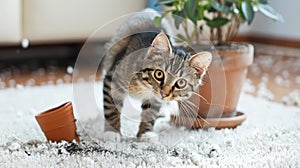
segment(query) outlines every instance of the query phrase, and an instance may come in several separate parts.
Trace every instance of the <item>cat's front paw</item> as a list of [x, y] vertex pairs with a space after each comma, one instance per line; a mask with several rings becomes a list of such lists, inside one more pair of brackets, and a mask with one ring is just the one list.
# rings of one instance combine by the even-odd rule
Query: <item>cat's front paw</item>
[[120, 133], [112, 131], [106, 131], [105, 133], [104, 131], [103, 140], [105, 141], [116, 142], [120, 142], [121, 138], [121, 137]]
[[149, 132], [146, 132], [142, 134], [141, 135], [139, 138], [140, 141], [144, 142], [159, 143], [159, 135], [156, 133], [151, 131], [147, 131]]

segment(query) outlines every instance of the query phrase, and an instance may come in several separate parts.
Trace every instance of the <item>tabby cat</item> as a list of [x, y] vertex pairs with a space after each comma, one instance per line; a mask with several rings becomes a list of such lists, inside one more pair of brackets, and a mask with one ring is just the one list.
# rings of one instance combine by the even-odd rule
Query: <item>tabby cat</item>
[[137, 137], [141, 137], [146, 132], [152, 130], [154, 124], [161, 106], [164, 101], [179, 100], [186, 99], [190, 97], [192, 93], [196, 90], [206, 72], [207, 68], [211, 64], [212, 57], [209, 52], [201, 52], [194, 55], [187, 53], [180, 49], [173, 46], [166, 34], [161, 31], [167, 32], [170, 28], [168, 24], [163, 22], [161, 28], [156, 28], [152, 25], [153, 19], [158, 13], [150, 11], [135, 16], [121, 26], [110, 42], [106, 45], [107, 51], [102, 65], [106, 72], [103, 89], [104, 101], [104, 114], [107, 123], [105, 127], [105, 131], [113, 131], [120, 132], [120, 114], [123, 104], [124, 96], [129, 95], [142, 101], [142, 107], [141, 105], [142, 114]]

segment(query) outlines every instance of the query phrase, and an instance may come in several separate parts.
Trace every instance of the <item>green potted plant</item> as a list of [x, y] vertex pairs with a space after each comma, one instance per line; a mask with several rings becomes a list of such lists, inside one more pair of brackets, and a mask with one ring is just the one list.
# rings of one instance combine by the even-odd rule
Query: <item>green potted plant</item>
[[[255, 16], [256, 12], [261, 12], [266, 16], [274, 20], [282, 20], [281, 15], [276, 12], [269, 4], [268, 0], [158, 0], [156, 5], [161, 5], [167, 7], [161, 16], [154, 17], [154, 25], [159, 26], [162, 19], [170, 13], [173, 17], [173, 21], [176, 28], [181, 29], [183, 33], [177, 33], [178, 38], [190, 45], [199, 50], [207, 50], [213, 52], [213, 61], [204, 79], [203, 83], [198, 92], [202, 97], [199, 101], [198, 116], [207, 119], [225, 118], [228, 117], [237, 118], [241, 120], [235, 124], [227, 125], [222, 122], [220, 127], [234, 127], [245, 119], [245, 117], [240, 118], [241, 113], [237, 113], [236, 108], [241, 91], [242, 85], [247, 73], [247, 68], [253, 63], [253, 45], [245, 43], [238, 43], [232, 42], [238, 32], [240, 26], [244, 23], [251, 24]], [[209, 34], [210, 43], [214, 44], [215, 48], [207, 47], [201, 43], [201, 36]], [[205, 127], [203, 120], [195, 122], [204, 124], [194, 124], [194, 127]], [[190, 101], [195, 101], [197, 96], [193, 96]], [[177, 121], [183, 121], [182, 119]]]

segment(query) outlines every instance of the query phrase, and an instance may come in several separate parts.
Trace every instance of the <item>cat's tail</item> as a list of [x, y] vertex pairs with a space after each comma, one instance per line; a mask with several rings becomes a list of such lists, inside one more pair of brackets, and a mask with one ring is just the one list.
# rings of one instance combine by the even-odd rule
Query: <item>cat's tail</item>
[[112, 65], [113, 61], [118, 54], [127, 47], [131, 37], [130, 36], [137, 33], [146, 32], [158, 32], [158, 33], [162, 31], [166, 34], [169, 35], [171, 43], [173, 42], [172, 37], [175, 37], [174, 34], [172, 27], [166, 19], [162, 19], [160, 27], [155, 27], [153, 21], [156, 16], [160, 16], [160, 14], [156, 11], [152, 9], [148, 8], [147, 8], [133, 15], [130, 19], [126, 21], [117, 29], [112, 38], [110, 42], [106, 43], [105, 46], [106, 54], [104, 60], [102, 60], [101, 67], [105, 70], [109, 69]]

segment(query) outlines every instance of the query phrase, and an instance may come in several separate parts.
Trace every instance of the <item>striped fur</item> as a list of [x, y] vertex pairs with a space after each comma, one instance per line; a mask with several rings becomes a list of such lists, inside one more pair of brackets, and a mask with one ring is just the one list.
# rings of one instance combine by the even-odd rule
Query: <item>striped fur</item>
[[[142, 100], [142, 118], [137, 135], [139, 137], [144, 133], [152, 130], [154, 124], [161, 106], [162, 102], [173, 100], [182, 100], [190, 97], [192, 93], [198, 86], [200, 78], [205, 71], [198, 75], [196, 67], [205, 70], [212, 58], [201, 55], [201, 59], [196, 56], [192, 56], [182, 50], [172, 47], [170, 39], [160, 31], [170, 29], [169, 25], [164, 21], [161, 28], [155, 28], [152, 23], [154, 17], [158, 14], [148, 10], [148, 13], [138, 14], [121, 26], [110, 42], [106, 45], [107, 51], [103, 62], [103, 66], [106, 73], [103, 83], [104, 83], [103, 91], [104, 99], [104, 114], [107, 122], [105, 128], [106, 131], [110, 130], [120, 132], [120, 115], [124, 98], [128, 95]], [[200, 63], [203, 67], [196, 66]], [[160, 74], [163, 78], [159, 78]], [[147, 31], [142, 31], [144, 29]]]

